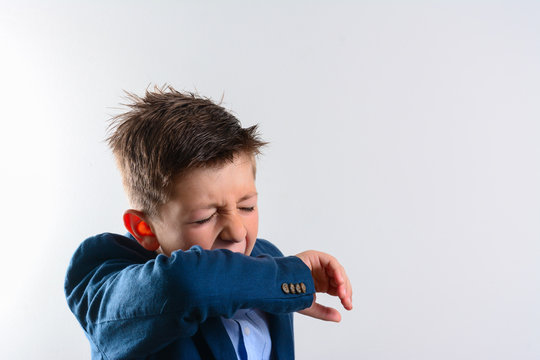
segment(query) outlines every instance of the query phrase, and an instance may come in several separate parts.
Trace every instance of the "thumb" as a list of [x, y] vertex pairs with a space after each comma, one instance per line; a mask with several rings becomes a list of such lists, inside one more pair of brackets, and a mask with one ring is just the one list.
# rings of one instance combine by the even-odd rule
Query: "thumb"
[[338, 310], [334, 308], [325, 306], [320, 304], [316, 302], [316, 296], [312, 305], [312, 306], [303, 310], [297, 312], [301, 313], [300, 314], [318, 319], [327, 321], [340, 322], [341, 320], [341, 315]]

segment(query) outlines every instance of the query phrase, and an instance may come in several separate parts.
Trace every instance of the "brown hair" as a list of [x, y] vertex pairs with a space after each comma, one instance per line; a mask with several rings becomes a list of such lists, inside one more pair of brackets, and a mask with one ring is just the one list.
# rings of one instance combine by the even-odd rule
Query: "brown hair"
[[122, 176], [124, 187], [133, 206], [151, 216], [158, 216], [158, 208], [170, 199], [175, 178], [190, 169], [198, 167], [216, 166], [233, 159], [236, 154], [244, 152], [253, 156], [260, 154], [260, 148], [266, 144], [258, 136], [257, 125], [242, 129], [240, 122], [230, 113], [210, 100], [191, 93], [182, 93], [169, 86], [160, 88], [156, 87], [151, 91], [147, 89], [144, 98], [131, 93], [126, 93], [131, 104], [126, 104], [130, 110], [113, 118], [109, 128], [110, 134], [107, 141], [113, 152]]

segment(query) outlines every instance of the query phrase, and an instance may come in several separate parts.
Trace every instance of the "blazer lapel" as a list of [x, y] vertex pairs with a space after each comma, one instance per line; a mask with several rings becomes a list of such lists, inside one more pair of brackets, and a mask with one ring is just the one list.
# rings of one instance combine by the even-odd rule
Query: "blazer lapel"
[[292, 320], [293, 314], [272, 314], [266, 313], [268, 321], [269, 329], [272, 340], [272, 359], [294, 359], [293, 323]]
[[200, 325], [200, 329], [215, 359], [236, 359], [236, 353], [220, 317], [213, 317], [208, 319]]

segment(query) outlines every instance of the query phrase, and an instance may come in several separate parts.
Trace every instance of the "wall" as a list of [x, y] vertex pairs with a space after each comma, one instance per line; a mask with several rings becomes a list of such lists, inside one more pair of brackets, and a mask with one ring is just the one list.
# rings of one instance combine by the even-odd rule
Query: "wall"
[[[342, 260], [354, 284], [354, 310], [344, 314], [341, 324], [326, 323], [296, 315], [296, 348], [299, 359], [540, 359], [540, 243], [540, 141], [540, 41], [540, 3], [531, 1], [463, 2], [396, 1], [150, 2], [21, 2], [0, 4], [0, 74], [2, 185], [3, 259], [0, 263], [1, 291], [0, 357], [8, 359], [89, 359], [89, 347], [81, 329], [69, 311], [63, 295], [63, 277], [71, 255], [83, 238], [103, 231], [124, 232], [120, 218], [127, 205], [111, 155], [104, 142], [107, 119], [118, 112], [124, 89], [141, 94], [148, 85], [169, 83], [178, 88], [197, 92], [224, 102], [246, 126], [259, 123], [264, 138], [272, 143], [259, 161], [258, 183], [261, 213], [260, 236], [272, 240], [288, 255], [312, 248], [329, 252]], [[321, 296], [328, 305], [338, 302]]]

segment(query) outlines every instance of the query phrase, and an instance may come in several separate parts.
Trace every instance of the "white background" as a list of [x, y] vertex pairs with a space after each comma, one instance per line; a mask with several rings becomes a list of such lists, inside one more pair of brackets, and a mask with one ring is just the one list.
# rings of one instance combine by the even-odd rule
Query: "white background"
[[120, 217], [127, 204], [113, 160], [104, 142], [107, 120], [119, 111], [124, 89], [141, 94], [149, 85], [166, 83], [219, 100], [224, 93], [224, 102], [246, 126], [259, 123], [263, 137], [271, 143], [259, 161], [258, 184], [261, 214], [260, 236], [271, 240], [289, 255], [311, 248], [334, 253], [348, 270], [354, 286], [354, 310], [344, 314], [341, 324], [327, 323], [296, 315], [296, 350], [298, 359], [540, 359], [540, 2], [530, 1], [285, 1], [169, 2], [165, 1], [21, 2], [3, 2], [0, 6], [0, 147], [2, 170], [1, 200], [2, 242], [0, 324], [0, 359], [89, 359], [89, 344], [63, 298], [63, 278], [71, 255], [83, 238], [105, 231], [124, 233]]

